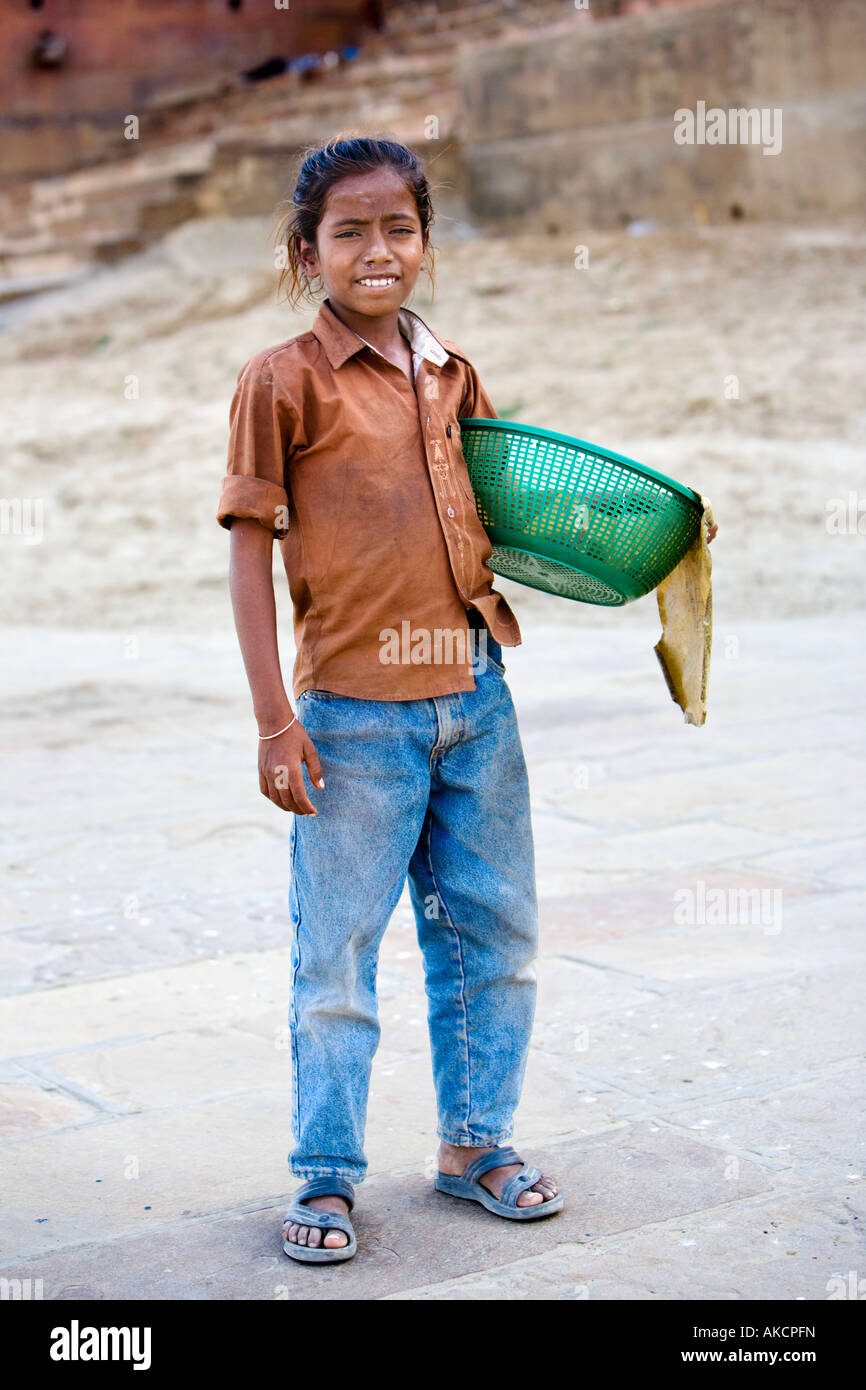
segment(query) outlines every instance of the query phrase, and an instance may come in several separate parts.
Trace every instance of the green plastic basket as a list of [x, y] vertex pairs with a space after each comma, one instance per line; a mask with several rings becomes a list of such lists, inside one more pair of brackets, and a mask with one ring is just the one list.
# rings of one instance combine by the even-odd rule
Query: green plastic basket
[[462, 447], [482, 523], [493, 545], [489, 568], [506, 578], [577, 601], [618, 607], [650, 593], [675, 568], [698, 535], [703, 508], [698, 494], [670, 478], [631, 459], [573, 437], [513, 422], [469, 417], [459, 419]]

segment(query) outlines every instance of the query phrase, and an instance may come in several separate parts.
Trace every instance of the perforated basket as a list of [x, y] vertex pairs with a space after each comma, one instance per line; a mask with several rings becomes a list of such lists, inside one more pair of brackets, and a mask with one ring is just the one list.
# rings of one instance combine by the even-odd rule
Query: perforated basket
[[583, 602], [617, 607], [645, 595], [657, 586], [681, 560], [699, 532], [702, 509], [700, 498], [693, 490], [640, 463], [577, 438], [508, 421], [462, 417], [459, 422], [463, 449], [480, 519], [494, 547], [488, 563], [494, 572], [529, 586]]

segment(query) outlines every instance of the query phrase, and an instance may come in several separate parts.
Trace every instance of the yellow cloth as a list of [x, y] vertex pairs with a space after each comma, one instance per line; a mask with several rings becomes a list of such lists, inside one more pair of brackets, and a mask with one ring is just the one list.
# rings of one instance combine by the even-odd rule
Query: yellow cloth
[[654, 649], [662, 668], [672, 699], [683, 709], [685, 722], [699, 727], [706, 722], [706, 704], [712, 642], [712, 562], [707, 541], [708, 531], [715, 523], [711, 502], [701, 496], [703, 512], [699, 534], [682, 560], [656, 590], [663, 634]]

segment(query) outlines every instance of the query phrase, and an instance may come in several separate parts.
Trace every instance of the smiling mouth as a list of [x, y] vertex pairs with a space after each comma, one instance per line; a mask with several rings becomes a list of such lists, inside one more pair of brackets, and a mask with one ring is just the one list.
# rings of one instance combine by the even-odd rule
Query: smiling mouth
[[394, 275], [378, 277], [365, 277], [357, 281], [360, 286], [373, 289], [382, 289], [391, 287], [400, 278]]

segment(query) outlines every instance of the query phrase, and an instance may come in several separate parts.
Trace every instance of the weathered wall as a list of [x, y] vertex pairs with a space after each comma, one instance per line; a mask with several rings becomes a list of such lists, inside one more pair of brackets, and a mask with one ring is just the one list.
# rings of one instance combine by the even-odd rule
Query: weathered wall
[[[699, 217], [726, 220], [736, 205], [745, 216], [789, 218], [804, 213], [851, 213], [863, 208], [866, 192], [866, 5], [860, 0], [719, 0], [713, 5], [629, 15], [570, 33], [461, 54], [458, 74], [463, 114], [464, 191], [470, 211], [483, 224], [510, 227], [537, 225], [578, 233], [585, 225], [612, 226], [631, 218], [655, 217], [668, 222]], [[710, 107], [782, 108], [782, 150], [766, 156], [758, 145], [677, 145], [673, 138], [675, 110], [695, 107], [700, 100]]]
[[[324, 51], [358, 41], [362, 34], [362, 0], [291, 0], [288, 9], [276, 8], [273, 0], [243, 0], [236, 10], [222, 0], [46, 0], [35, 10], [24, 0], [0, 0], [0, 144], [4, 177], [59, 172], [99, 159], [122, 157], [130, 152], [121, 127], [125, 114], [142, 115], [173, 91], [219, 85], [220, 77], [230, 79], [272, 57]], [[35, 67], [30, 58], [40, 34], [47, 30], [67, 43], [67, 57], [60, 67], [45, 69]]]

